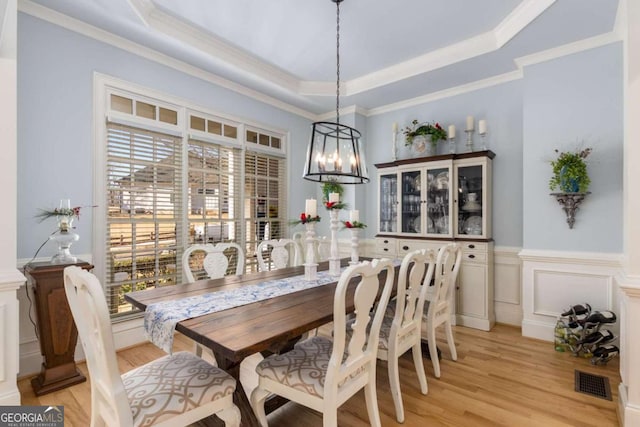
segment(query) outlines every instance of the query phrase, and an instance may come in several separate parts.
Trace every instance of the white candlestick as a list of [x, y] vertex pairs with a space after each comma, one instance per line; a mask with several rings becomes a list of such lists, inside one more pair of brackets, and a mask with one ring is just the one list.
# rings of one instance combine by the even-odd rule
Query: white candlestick
[[349, 263], [350, 265], [354, 265], [359, 263], [359, 253], [358, 249], [359, 243], [359, 237], [358, 235], [360, 230], [356, 228], [351, 228], [350, 230], [352, 238], [351, 239], [351, 260]]
[[339, 219], [338, 218], [339, 210], [331, 210], [330, 213], [331, 222], [330, 223], [331, 237], [331, 241], [329, 263], [329, 271], [332, 276], [340, 276], [340, 262], [337, 236]]
[[305, 211], [306, 215], [312, 217], [316, 217], [317, 215], [317, 203], [316, 199], [306, 199], [305, 207]]
[[394, 122], [392, 126], [392, 159], [394, 162], [397, 158], [396, 152], [397, 150], [397, 133], [398, 127], [396, 122]]
[[339, 197], [340, 197], [339, 193], [329, 193], [329, 202], [339, 202]]
[[312, 281], [317, 280], [317, 264], [315, 258], [314, 241], [315, 243], [315, 223], [311, 222], [307, 222], [305, 225], [306, 229], [306, 238], [307, 248], [304, 267], [305, 273], [305, 279], [308, 281]]
[[449, 125], [448, 130], [448, 138], [451, 139], [455, 138], [455, 131], [456, 133], [455, 125]]
[[482, 119], [484, 120], [479, 120], [478, 125], [478, 133], [481, 135], [485, 134], [487, 130], [486, 124], [486, 120]]
[[350, 222], [352, 223], [358, 221], [359, 221], [359, 211], [357, 210], [351, 210], [350, 213]]
[[474, 117], [470, 115], [466, 117], [466, 130], [474, 130]]

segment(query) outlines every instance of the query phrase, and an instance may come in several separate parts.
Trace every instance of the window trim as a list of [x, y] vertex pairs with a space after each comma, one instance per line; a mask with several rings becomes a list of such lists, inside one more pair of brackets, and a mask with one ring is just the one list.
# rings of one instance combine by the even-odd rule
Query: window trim
[[[182, 139], [183, 157], [187, 158], [188, 141], [191, 136], [195, 139], [214, 143], [240, 149], [241, 153], [240, 163], [244, 165], [246, 151], [253, 151], [283, 158], [285, 167], [283, 189], [288, 194], [291, 161], [288, 157], [288, 146], [290, 135], [288, 131], [198, 106], [187, 100], [147, 87], [115, 78], [98, 72], [94, 72], [93, 85], [93, 161], [92, 204], [97, 206], [93, 213], [92, 236], [92, 258], [94, 266], [93, 271], [106, 289], [107, 279], [106, 265], [107, 247], [107, 214], [108, 198], [106, 172], [107, 152], [107, 120], [121, 124], [176, 136]], [[111, 94], [127, 97], [177, 111], [177, 125], [110, 110]], [[190, 129], [189, 124], [190, 114], [212, 117], [237, 126], [237, 139]], [[281, 138], [281, 150], [246, 142], [246, 129], [253, 130]], [[182, 215], [184, 219], [181, 246], [186, 248], [188, 235], [187, 203], [184, 203]], [[188, 164], [183, 162], [182, 188], [185, 192], [188, 185], [187, 169]], [[242, 236], [246, 236], [247, 232], [244, 219], [244, 207], [241, 206], [240, 224]], [[141, 315], [134, 312], [118, 316], [114, 321], [124, 321]], [[245, 196], [244, 184], [240, 188], [240, 200], [244, 202]], [[241, 171], [242, 183], [245, 179], [244, 166]], [[287, 197], [285, 213], [289, 202]]]

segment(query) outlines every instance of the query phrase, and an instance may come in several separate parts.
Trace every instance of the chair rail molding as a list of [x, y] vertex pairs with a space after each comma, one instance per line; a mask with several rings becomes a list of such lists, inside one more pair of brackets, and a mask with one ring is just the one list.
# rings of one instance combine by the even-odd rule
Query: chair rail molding
[[[615, 277], [622, 272], [622, 254], [551, 251], [523, 249], [519, 254], [522, 264], [522, 307], [523, 311], [522, 332], [524, 336], [550, 341], [554, 340], [554, 328], [558, 317], [567, 307], [578, 303], [587, 302], [596, 310], [610, 310], [619, 315], [619, 299]], [[617, 323], [612, 329], [617, 329]]]

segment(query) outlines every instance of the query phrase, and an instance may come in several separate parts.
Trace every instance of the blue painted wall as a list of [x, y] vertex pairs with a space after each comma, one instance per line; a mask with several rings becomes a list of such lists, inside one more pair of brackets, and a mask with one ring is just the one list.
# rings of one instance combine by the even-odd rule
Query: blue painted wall
[[[404, 146], [404, 136], [401, 132], [413, 119], [438, 122], [446, 129], [451, 123], [456, 126], [457, 152], [465, 152], [466, 136], [464, 132], [467, 115], [474, 115], [476, 122], [484, 118], [487, 122], [487, 146], [497, 154], [493, 163], [493, 234], [496, 245], [521, 247], [522, 241], [522, 79], [511, 82], [387, 113], [369, 117], [367, 124], [367, 156], [370, 164], [390, 162], [392, 154], [392, 124], [397, 121], [400, 134], [397, 136], [399, 158], [407, 158], [412, 156], [409, 148]], [[370, 226], [367, 231], [369, 237], [374, 237], [377, 227], [375, 223], [377, 215], [377, 169], [371, 165], [372, 182], [367, 187], [366, 210], [366, 221]], [[439, 153], [448, 153], [448, 142], [439, 142]], [[476, 150], [482, 145], [477, 132], [474, 136]]]
[[[315, 185], [300, 179], [302, 171], [299, 160], [303, 158], [309, 136], [309, 120], [273, 107], [117, 48], [67, 30], [20, 12], [18, 20], [18, 258], [31, 258], [39, 247], [55, 229], [55, 221], [50, 220], [40, 223], [34, 218], [39, 209], [57, 207], [61, 198], [70, 198], [73, 205], [90, 205], [92, 200], [93, 178], [92, 130], [93, 110], [93, 72], [99, 72], [188, 100], [194, 104], [290, 131], [290, 194], [295, 195], [290, 205], [290, 218], [296, 217], [305, 199], [316, 193]], [[75, 222], [80, 239], [74, 246], [73, 253], [91, 253], [91, 208], [83, 209], [81, 219]], [[54, 245], [49, 242], [38, 256], [54, 254]]]
[[[524, 71], [523, 126], [524, 135], [523, 168], [524, 219], [523, 248], [530, 249], [606, 252], [622, 252], [623, 129], [622, 47], [620, 42], [527, 67]], [[569, 229], [563, 212], [555, 199], [549, 195], [548, 182], [552, 172], [549, 161], [556, 157], [554, 150], [569, 151], [581, 147], [593, 147], [593, 153], [588, 158], [588, 171], [592, 182], [588, 196], [577, 213], [574, 229]]]

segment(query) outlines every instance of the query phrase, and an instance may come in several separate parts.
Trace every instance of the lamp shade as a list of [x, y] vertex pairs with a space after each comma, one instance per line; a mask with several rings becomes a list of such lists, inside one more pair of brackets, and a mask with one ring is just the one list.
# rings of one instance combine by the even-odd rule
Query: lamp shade
[[364, 153], [361, 146], [361, 135], [359, 131], [343, 124], [330, 122], [315, 122], [312, 126], [311, 139], [308, 147], [303, 176], [304, 179], [319, 182], [333, 181], [342, 184], [361, 184], [369, 182], [369, 178]]

